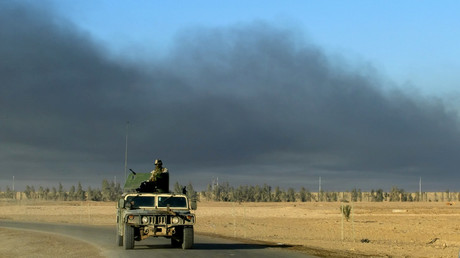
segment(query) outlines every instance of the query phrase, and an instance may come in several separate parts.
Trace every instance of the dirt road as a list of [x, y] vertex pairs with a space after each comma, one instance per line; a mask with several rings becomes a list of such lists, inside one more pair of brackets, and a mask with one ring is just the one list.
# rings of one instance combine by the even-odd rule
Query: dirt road
[[[38, 257], [151, 257], [153, 253], [157, 257], [173, 257], [177, 256], [196, 257], [271, 257], [275, 258], [280, 257], [314, 257], [297, 252], [286, 250], [286, 246], [272, 246], [260, 244], [249, 244], [225, 239], [206, 236], [196, 235], [194, 249], [186, 250], [172, 248], [168, 239], [160, 238], [152, 239], [136, 242], [135, 250], [125, 250], [115, 245], [115, 228], [111, 226], [95, 226], [43, 223], [33, 223], [6, 221], [2, 220], [0, 224], [0, 234], [9, 235], [7, 242], [0, 245], [0, 257], [9, 257], [29, 256]], [[25, 231], [26, 239], [21, 238]], [[14, 250], [12, 246], [18, 247]]]

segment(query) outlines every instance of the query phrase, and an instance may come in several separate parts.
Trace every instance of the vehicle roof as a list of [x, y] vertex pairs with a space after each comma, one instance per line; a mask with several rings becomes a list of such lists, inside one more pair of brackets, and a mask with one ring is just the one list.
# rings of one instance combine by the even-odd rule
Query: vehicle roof
[[168, 193], [127, 193], [122, 196], [125, 196], [158, 196], [168, 196], [183, 197], [187, 198], [187, 196], [182, 194]]

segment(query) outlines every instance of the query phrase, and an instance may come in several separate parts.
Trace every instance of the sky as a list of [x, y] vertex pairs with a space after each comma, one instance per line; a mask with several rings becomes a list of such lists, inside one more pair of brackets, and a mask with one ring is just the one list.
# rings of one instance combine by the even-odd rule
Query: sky
[[171, 182], [192, 183], [196, 189], [203, 189], [215, 179], [235, 185], [268, 185], [299, 189], [303, 186], [315, 192], [321, 176], [322, 189], [331, 191], [389, 189], [395, 185], [408, 191], [418, 191], [420, 177], [425, 191], [460, 191], [458, 169], [460, 161], [459, 100], [460, 36], [458, 31], [460, 20], [455, 12], [460, 4], [454, 1], [440, 3], [405, 1], [286, 1], [282, 4], [269, 1], [192, 1], [40, 1], [0, 1], [0, 191], [15, 184], [17, 190], [29, 185], [55, 186], [60, 182], [66, 187], [79, 183], [98, 187], [103, 178], [123, 182], [126, 140], [128, 135], [128, 167], [138, 172], [149, 172], [158, 157], [170, 171]]

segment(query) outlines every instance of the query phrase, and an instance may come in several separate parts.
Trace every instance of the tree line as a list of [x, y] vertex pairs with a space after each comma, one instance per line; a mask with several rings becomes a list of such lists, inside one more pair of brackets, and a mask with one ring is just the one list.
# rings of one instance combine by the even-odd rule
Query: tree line
[[[360, 189], [355, 188], [350, 191], [341, 192], [329, 191], [312, 192], [302, 186], [297, 192], [294, 188], [281, 189], [278, 185], [274, 188], [266, 184], [262, 185], [241, 185], [237, 187], [231, 186], [227, 181], [222, 184], [208, 185], [206, 190], [200, 192], [199, 197], [209, 201], [236, 202], [327, 202], [333, 202], [344, 201], [361, 202], [363, 201], [378, 202], [388, 201], [393, 202], [404, 202], [427, 201], [427, 193], [422, 192], [421, 196], [419, 192], [405, 192], [403, 188], [393, 187], [388, 193], [382, 189], [372, 190], [369, 192], [364, 192]], [[452, 201], [456, 200], [460, 201], [460, 193], [450, 193], [449, 190], [441, 192], [441, 196], [434, 192], [435, 201]]]
[[[89, 185], [85, 191], [80, 182], [76, 185], [78, 186], [72, 185], [67, 191], [60, 182], [57, 187], [46, 187], [40, 186], [37, 188], [33, 186], [26, 185], [26, 188], [23, 193], [27, 199], [42, 200], [65, 201], [115, 201], [119, 199], [123, 192], [122, 188], [119, 183], [105, 179], [101, 183], [101, 188], [93, 188]], [[195, 192], [191, 183], [186, 186], [183, 186], [176, 181], [173, 192], [179, 194], [186, 192], [186, 195], [191, 199], [198, 200], [198, 195], [196, 191]], [[11, 199], [15, 198], [16, 192], [12, 190], [8, 185], [5, 192], [0, 192], [0, 198], [7, 198]]]
[[[89, 185], [85, 190], [79, 181], [78, 186], [72, 185], [67, 191], [60, 182], [57, 187], [45, 187], [41, 186], [37, 187], [27, 185], [23, 192], [27, 199], [44, 200], [67, 201], [115, 201], [122, 195], [122, 189], [119, 183], [117, 183], [104, 179], [101, 184], [101, 188], [93, 188]], [[14, 198], [16, 192], [7, 186], [5, 192], [0, 192], [0, 198]]]
[[[186, 185], [182, 185], [176, 181], [171, 192], [178, 194], [186, 193], [189, 199], [200, 200], [228, 202], [332, 202], [345, 201], [360, 202], [364, 201], [377, 202], [389, 201], [392, 202], [405, 202], [428, 201], [427, 192], [418, 193], [406, 192], [403, 188], [393, 187], [388, 193], [381, 189], [373, 190], [369, 192], [364, 192], [360, 189], [355, 188], [349, 191], [342, 192], [328, 191], [312, 192], [302, 186], [298, 191], [291, 187], [286, 190], [277, 186], [274, 188], [268, 184], [261, 185], [241, 185], [237, 187], [232, 186], [227, 182], [220, 184], [208, 184], [207, 189], [197, 193], [190, 182]], [[60, 182], [57, 187], [44, 187], [40, 186], [37, 188], [27, 185], [23, 193], [28, 199], [45, 200], [70, 201], [116, 201], [122, 194], [122, 187], [118, 183], [104, 179], [101, 184], [101, 188], [92, 188], [89, 186], [84, 190], [80, 182], [76, 186], [72, 185], [67, 191]], [[460, 201], [460, 193], [450, 193], [448, 190], [439, 194], [434, 192], [434, 201]], [[15, 194], [7, 185], [6, 191], [0, 193], [0, 198], [14, 198]]]

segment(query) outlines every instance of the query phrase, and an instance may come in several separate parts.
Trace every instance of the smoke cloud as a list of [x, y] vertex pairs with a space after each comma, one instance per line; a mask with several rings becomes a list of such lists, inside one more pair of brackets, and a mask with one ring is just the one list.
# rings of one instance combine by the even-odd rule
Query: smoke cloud
[[442, 100], [419, 95], [389, 86], [373, 68], [360, 70], [329, 56], [318, 46], [305, 39], [304, 32], [264, 22], [258, 22], [221, 28], [190, 28], [178, 34], [175, 43], [164, 57], [136, 63], [127, 58], [115, 57], [92, 37], [56, 13], [39, 8], [3, 2], [0, 6], [0, 141], [1, 179], [4, 185], [12, 174], [29, 184], [52, 182], [99, 184], [102, 178], [123, 177], [126, 124], [128, 120], [129, 166], [138, 171], [151, 171], [154, 158], [161, 158], [171, 171], [172, 180], [185, 184], [190, 182], [202, 189], [215, 177], [237, 184], [268, 184], [289, 187], [306, 186], [313, 190], [319, 175], [331, 190], [383, 188], [397, 185], [412, 190], [421, 176], [433, 190], [459, 190], [458, 158], [460, 154], [458, 115], [447, 107]]

